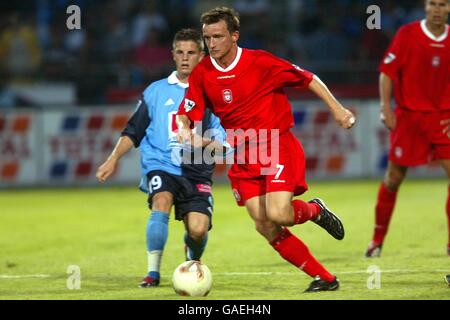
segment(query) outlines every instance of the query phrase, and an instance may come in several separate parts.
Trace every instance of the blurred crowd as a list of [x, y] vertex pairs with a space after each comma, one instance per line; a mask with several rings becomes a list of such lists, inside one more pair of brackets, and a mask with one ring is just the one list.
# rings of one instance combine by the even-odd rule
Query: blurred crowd
[[[241, 13], [241, 31], [240, 46], [265, 49], [317, 73], [329, 83], [337, 82], [350, 84], [375, 82], [377, 65], [395, 31], [402, 24], [423, 18], [423, 0], [386, 0], [382, 1], [358, 0], [160, 0], [29, 0], [13, 2], [3, 0], [0, 5], [0, 105], [20, 103], [6, 89], [9, 83], [38, 82], [71, 82], [76, 88], [78, 104], [102, 104], [111, 90], [143, 87], [156, 79], [167, 76], [173, 68], [171, 56], [171, 39], [176, 31], [184, 27], [199, 27], [199, 17], [202, 12], [218, 5], [232, 6]], [[366, 7], [377, 3], [381, 9], [381, 30], [367, 30], [366, 25], [367, 15]], [[67, 6], [77, 4], [81, 10], [81, 30], [67, 30], [66, 21], [70, 14], [66, 13]]]

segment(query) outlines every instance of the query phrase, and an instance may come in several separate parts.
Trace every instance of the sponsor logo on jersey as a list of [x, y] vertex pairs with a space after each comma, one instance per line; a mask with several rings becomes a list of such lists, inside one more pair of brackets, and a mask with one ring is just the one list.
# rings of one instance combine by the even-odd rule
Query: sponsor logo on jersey
[[165, 102], [165, 106], [170, 106], [175, 104], [174, 100], [171, 98], [170, 98]]
[[384, 63], [387, 64], [388, 64], [395, 60], [396, 58], [395, 54], [391, 53], [389, 53], [384, 60]]
[[223, 97], [224, 102], [227, 103], [231, 103], [233, 99], [232, 92], [230, 89], [226, 89], [222, 91]]
[[432, 59], [432, 66], [435, 67], [439, 67], [441, 63], [440, 64], [441, 59], [440, 61], [440, 56], [434, 56]]
[[286, 183], [286, 180], [275, 179], [270, 181], [273, 183]]
[[184, 107], [186, 112], [188, 112], [192, 110], [195, 106], [196, 105], [194, 101], [187, 99], [185, 99], [185, 102]]
[[229, 75], [225, 76], [220, 76], [216, 78], [220, 80], [225, 79], [229, 79], [234, 78], [237, 76], [235, 75]]
[[212, 193], [212, 189], [210, 185], [204, 184], [197, 184], [196, 186], [198, 191], [204, 193]]

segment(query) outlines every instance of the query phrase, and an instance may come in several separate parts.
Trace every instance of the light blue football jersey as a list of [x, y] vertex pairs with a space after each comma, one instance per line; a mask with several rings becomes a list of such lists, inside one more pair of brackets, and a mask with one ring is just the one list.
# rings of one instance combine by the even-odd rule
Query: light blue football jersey
[[161, 170], [176, 175], [181, 175], [181, 162], [180, 153], [181, 147], [176, 138], [176, 133], [172, 130], [178, 108], [184, 96], [187, 84], [180, 83], [174, 72], [167, 78], [152, 83], [149, 87], [144, 90], [142, 98], [146, 105], [150, 123], [145, 132], [145, 135], [140, 144], [141, 154], [141, 172], [144, 177], [149, 172], [155, 170]]
[[[188, 85], [180, 82], [176, 76], [176, 72], [173, 72], [169, 77], [153, 83], [144, 90], [142, 98], [139, 102], [135, 113], [128, 123], [127, 127], [122, 134], [130, 136], [136, 145], [140, 147], [141, 159], [141, 178], [140, 189], [145, 192], [148, 192], [148, 184], [147, 173], [155, 170], [159, 170], [178, 176], [182, 175], [181, 160], [181, 151], [182, 147], [177, 141], [175, 127], [175, 117], [179, 107], [184, 97]], [[219, 141], [226, 145], [226, 136], [225, 131], [220, 124], [220, 120], [214, 115], [210, 114], [206, 127], [209, 131], [214, 133], [214, 139]]]

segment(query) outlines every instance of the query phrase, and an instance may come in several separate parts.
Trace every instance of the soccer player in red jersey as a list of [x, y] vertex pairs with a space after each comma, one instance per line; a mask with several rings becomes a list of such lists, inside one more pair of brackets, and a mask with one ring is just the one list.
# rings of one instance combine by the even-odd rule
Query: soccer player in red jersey
[[[203, 36], [210, 53], [193, 71], [189, 79], [190, 85], [184, 100], [179, 109], [177, 119], [179, 140], [190, 141], [192, 134], [192, 123], [201, 119], [205, 109], [208, 108], [220, 118], [222, 126], [227, 130], [227, 140], [239, 151], [235, 153], [235, 160], [228, 174], [234, 194], [239, 205], [245, 207], [254, 221], [257, 230], [283, 258], [315, 279], [306, 291], [336, 290], [339, 286], [338, 280], [313, 257], [306, 245], [285, 227], [299, 224], [311, 220], [326, 230], [335, 238], [341, 240], [344, 236], [344, 228], [339, 218], [330, 211], [321, 199], [314, 199], [308, 202], [293, 200], [293, 196], [303, 194], [307, 189], [305, 177], [305, 158], [301, 144], [290, 131], [294, 123], [291, 107], [283, 87], [308, 88], [314, 92], [327, 104], [339, 125], [347, 129], [351, 128], [355, 122], [355, 116], [339, 103], [317, 76], [265, 51], [242, 49], [237, 45], [240, 24], [238, 14], [233, 9], [222, 7], [213, 9], [205, 13], [201, 17]], [[260, 150], [270, 151], [271, 163], [263, 161], [259, 154]]]
[[[366, 257], [379, 256], [394, 208], [398, 190], [407, 173], [408, 167], [425, 164], [433, 159], [438, 160], [450, 179], [450, 38], [448, 20], [450, 8], [450, 0], [425, 0], [426, 19], [408, 24], [399, 29], [380, 65], [379, 88], [380, 86], [381, 119], [388, 129], [391, 130], [389, 160], [386, 173], [379, 189], [375, 212], [375, 225], [373, 238], [366, 252]], [[447, 252], [450, 256], [450, 186], [447, 200], [446, 211], [448, 220], [449, 236]], [[390, 101], [393, 90], [396, 102], [396, 110], [392, 111]]]

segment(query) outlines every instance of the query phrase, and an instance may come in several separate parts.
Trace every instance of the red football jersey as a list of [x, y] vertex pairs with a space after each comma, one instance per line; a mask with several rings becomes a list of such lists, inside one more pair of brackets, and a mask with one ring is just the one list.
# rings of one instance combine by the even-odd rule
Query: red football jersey
[[397, 106], [408, 110], [430, 112], [428, 111], [450, 110], [450, 43], [449, 26], [446, 24], [446, 30], [444, 34], [437, 39], [427, 28], [424, 20], [408, 24], [400, 28], [387, 51], [385, 56], [380, 65], [380, 71], [389, 76], [395, 82], [394, 91]]
[[291, 107], [283, 88], [288, 87], [302, 88], [307, 87], [313, 78], [313, 74], [298, 67], [265, 51], [244, 49], [238, 48], [238, 54], [233, 63], [226, 69], [221, 68], [214, 59], [209, 56], [205, 57], [195, 68], [189, 78], [189, 87], [184, 100], [181, 104], [178, 113], [187, 115], [193, 121], [198, 121], [202, 119], [205, 108], [210, 108], [214, 114], [220, 118], [222, 126], [226, 129], [279, 129], [280, 135], [290, 129], [294, 123]]

